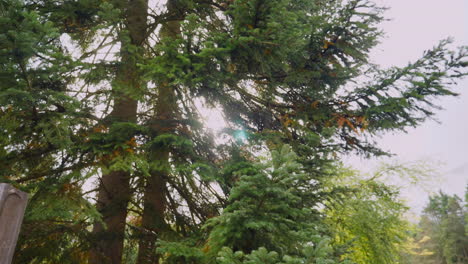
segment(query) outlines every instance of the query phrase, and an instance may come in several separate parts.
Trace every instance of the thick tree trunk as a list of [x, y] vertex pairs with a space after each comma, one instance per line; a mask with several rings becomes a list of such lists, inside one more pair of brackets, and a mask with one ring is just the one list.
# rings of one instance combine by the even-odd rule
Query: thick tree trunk
[[[168, 146], [160, 146], [152, 149], [149, 154], [149, 161], [151, 165], [150, 176], [146, 181], [144, 192], [144, 199], [143, 203], [144, 209], [142, 217], [142, 227], [144, 231], [139, 238], [139, 248], [137, 262], [139, 264], [155, 264], [159, 263], [159, 255], [155, 253], [156, 248], [155, 243], [165, 233], [167, 234], [170, 228], [165, 221], [166, 201], [167, 190], [166, 183], [166, 179], [169, 175], [170, 168], [169, 159], [170, 150]], [[158, 97], [156, 101], [155, 125], [152, 128], [155, 136], [167, 133], [174, 133], [175, 129], [175, 125], [174, 120], [177, 107], [174, 91], [172, 87], [166, 84], [161, 84], [158, 88]]]
[[114, 171], [102, 176], [102, 178], [99, 189], [97, 208], [102, 215], [102, 219], [103, 223], [97, 222], [93, 228], [93, 233], [96, 243], [90, 252], [89, 263], [94, 264], [102, 263], [117, 264], [121, 263], [122, 257], [124, 236], [127, 211], [127, 205], [131, 195], [130, 190], [128, 173], [123, 171]]
[[151, 153], [153, 157], [152, 163], [159, 161], [164, 163], [158, 164], [162, 168], [159, 170], [151, 170], [151, 177], [147, 180], [144, 193], [144, 210], [142, 218], [142, 228], [146, 231], [139, 237], [139, 248], [137, 262], [139, 264], [155, 264], [159, 263], [160, 254], [156, 254], [156, 240], [160, 238], [169, 228], [165, 221], [166, 197], [167, 192], [165, 179], [168, 175], [167, 166], [169, 153], [167, 149], [160, 149]]
[[[170, 153], [169, 146], [164, 146], [153, 150], [150, 154], [149, 161], [154, 166], [151, 171], [151, 176], [146, 182], [144, 194], [144, 209], [142, 219], [142, 228], [145, 230], [140, 239], [137, 264], [155, 264], [159, 263], [160, 256], [156, 253], [156, 241], [161, 238], [170, 233], [170, 228], [165, 219], [165, 214], [167, 203], [166, 197], [167, 193], [166, 179], [171, 176], [169, 174], [170, 168], [169, 157]], [[169, 84], [172, 80], [168, 79], [159, 84], [158, 89], [158, 96], [155, 107], [155, 117], [153, 130], [155, 136], [163, 134], [174, 133], [177, 125], [176, 121], [178, 108], [175, 92], [175, 87]], [[161, 39], [175, 39], [180, 37], [180, 22], [183, 18], [180, 8], [177, 7], [177, 0], [168, 0], [167, 5], [167, 9], [170, 14], [177, 18], [164, 24], [161, 30], [160, 35]]]
[[[132, 195], [130, 185], [130, 174], [126, 171], [112, 171], [102, 176], [97, 197], [97, 208], [102, 216], [102, 222], [95, 222], [93, 229], [93, 236], [95, 240], [95, 244], [90, 251], [88, 262], [91, 264], [121, 264], [122, 258], [127, 212], [127, 206]], [[142, 46], [146, 35], [147, 23], [147, 13], [148, 5], [147, 0], [129, 0], [121, 5], [126, 18], [125, 22], [129, 36], [120, 36], [123, 38], [130, 38], [130, 44], [126, 40], [121, 41], [121, 58], [120, 67], [116, 79], [113, 84], [113, 93], [114, 103], [113, 110], [108, 117], [109, 122], [129, 122], [133, 123], [137, 122], [137, 99], [133, 97], [141, 92], [142, 79], [137, 67], [138, 59], [142, 58], [143, 50]]]
[[[156, 240], [169, 233], [170, 228], [165, 221], [166, 201], [167, 190], [166, 181], [169, 176], [170, 168], [169, 157], [170, 153], [169, 146], [159, 146], [150, 151], [149, 156], [149, 161], [152, 167], [150, 171], [151, 178], [147, 179], [144, 191], [144, 209], [142, 217], [142, 227], [144, 231], [140, 238], [137, 264], [155, 264], [159, 263], [159, 255], [155, 253], [156, 248], [155, 246]], [[154, 122], [155, 124], [152, 128], [155, 136], [171, 133], [174, 133], [176, 125], [175, 121], [177, 114], [177, 103], [174, 88], [166, 83], [158, 85], [158, 97], [156, 103], [156, 114]]]

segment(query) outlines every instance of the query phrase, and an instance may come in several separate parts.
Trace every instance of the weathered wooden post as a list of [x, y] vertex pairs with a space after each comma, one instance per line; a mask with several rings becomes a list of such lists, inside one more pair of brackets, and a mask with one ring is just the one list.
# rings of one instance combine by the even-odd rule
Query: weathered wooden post
[[27, 203], [27, 193], [20, 191], [9, 184], [4, 183], [0, 183], [0, 264], [10, 264], [12, 260], [24, 214]]

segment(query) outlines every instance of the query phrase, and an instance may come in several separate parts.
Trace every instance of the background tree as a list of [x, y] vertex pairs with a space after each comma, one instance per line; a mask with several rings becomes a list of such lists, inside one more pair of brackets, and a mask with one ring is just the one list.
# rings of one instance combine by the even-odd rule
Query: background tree
[[416, 239], [426, 238], [419, 251], [429, 252], [432, 254], [425, 254], [413, 257], [413, 263], [423, 262], [426, 263], [435, 263], [452, 264], [465, 263], [468, 259], [468, 237], [464, 229], [466, 224], [465, 218], [467, 213], [462, 200], [456, 195], [452, 196], [439, 192], [440, 193], [430, 197], [429, 202], [424, 210], [423, 215], [419, 223], [419, 227], [420, 231], [416, 234]]
[[325, 221], [329, 226], [333, 244], [336, 247], [340, 246], [345, 249], [344, 255], [355, 263], [400, 263], [400, 253], [405, 246], [411, 230], [410, 224], [404, 217], [408, 209], [400, 197], [400, 187], [389, 184], [388, 176], [392, 174], [399, 174], [400, 177], [407, 174], [417, 177], [418, 171], [413, 168], [400, 165], [387, 166], [382, 167], [371, 175], [366, 177], [355, 171], [348, 169], [341, 169], [338, 176], [331, 179], [328, 186], [329, 190], [335, 190], [340, 187], [345, 190], [338, 195], [328, 200], [325, 204]]

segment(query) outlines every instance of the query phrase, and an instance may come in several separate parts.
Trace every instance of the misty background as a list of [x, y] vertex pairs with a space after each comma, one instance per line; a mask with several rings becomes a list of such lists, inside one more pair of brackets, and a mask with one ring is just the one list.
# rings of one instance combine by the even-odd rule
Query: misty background
[[[367, 160], [356, 157], [346, 158], [345, 163], [365, 172], [374, 171], [382, 162], [399, 163], [417, 163], [422, 161], [424, 166], [434, 170], [435, 178], [423, 186], [406, 186], [402, 191], [402, 195], [406, 200], [413, 212], [417, 213], [421, 211], [428, 200], [428, 194], [441, 190], [449, 194], [456, 194], [463, 198], [468, 182], [468, 78], [464, 78], [452, 89], [461, 95], [457, 97], [446, 98], [436, 101], [444, 110], [436, 111], [435, 120], [429, 120], [419, 127], [407, 129], [407, 133], [385, 134], [377, 141], [382, 148], [396, 154], [391, 158], [383, 158]], [[371, 61], [384, 67], [402, 66], [421, 57], [423, 51], [437, 45], [439, 41], [448, 37], [454, 38], [453, 48], [468, 44], [468, 0], [448, 0], [444, 1], [432, 0], [374, 0], [377, 4], [389, 7], [384, 16], [391, 20], [383, 22], [381, 27], [386, 34], [379, 45], [371, 52]]]

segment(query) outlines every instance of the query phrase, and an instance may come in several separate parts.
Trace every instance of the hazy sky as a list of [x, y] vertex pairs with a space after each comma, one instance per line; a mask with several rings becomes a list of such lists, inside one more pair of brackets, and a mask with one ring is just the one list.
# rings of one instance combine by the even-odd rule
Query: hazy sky
[[[440, 123], [433, 121], [428, 121], [423, 125], [415, 129], [409, 129], [407, 134], [402, 133], [385, 135], [379, 141], [380, 145], [396, 154], [398, 160], [405, 162], [424, 159], [432, 161], [440, 174], [441, 180], [431, 186], [434, 192], [440, 189], [448, 193], [455, 193], [462, 197], [468, 181], [468, 78], [465, 78], [453, 89], [461, 95], [456, 98], [445, 98], [439, 103], [445, 109], [437, 112], [436, 118]], [[420, 57], [423, 50], [427, 50], [437, 44], [439, 40], [449, 37], [454, 37], [454, 47], [468, 44], [468, 0], [375, 0], [376, 3], [381, 4], [390, 8], [386, 13], [386, 17], [392, 20], [383, 23], [382, 28], [386, 33], [386, 37], [371, 55], [373, 61], [383, 66], [401, 66]], [[418, 212], [427, 201], [427, 193], [413, 189], [406, 190], [407, 202]], [[348, 161], [352, 165], [360, 169], [369, 170], [380, 161], [365, 161], [353, 158]], [[436, 166], [437, 162], [442, 164]]]

